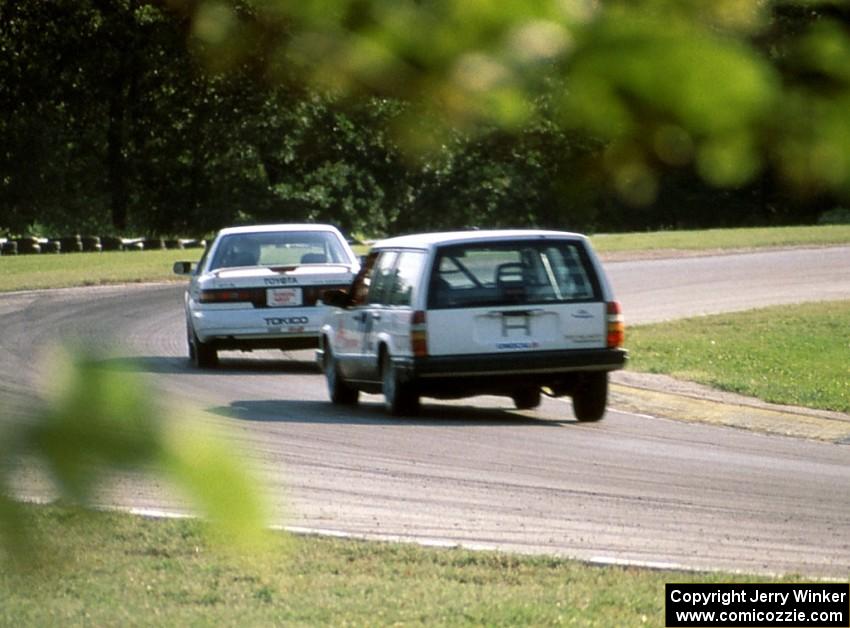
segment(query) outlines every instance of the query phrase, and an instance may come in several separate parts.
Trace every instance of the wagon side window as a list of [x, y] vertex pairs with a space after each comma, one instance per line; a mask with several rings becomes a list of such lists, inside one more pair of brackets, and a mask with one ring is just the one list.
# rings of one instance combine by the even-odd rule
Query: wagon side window
[[403, 251], [400, 255], [390, 283], [387, 299], [387, 304], [397, 306], [411, 306], [413, 295], [417, 281], [421, 274], [425, 259], [425, 253], [421, 251]]
[[388, 290], [392, 282], [393, 270], [398, 254], [394, 251], [384, 251], [379, 256], [375, 264], [375, 270], [370, 288], [369, 289], [366, 302], [370, 304], [385, 304]]

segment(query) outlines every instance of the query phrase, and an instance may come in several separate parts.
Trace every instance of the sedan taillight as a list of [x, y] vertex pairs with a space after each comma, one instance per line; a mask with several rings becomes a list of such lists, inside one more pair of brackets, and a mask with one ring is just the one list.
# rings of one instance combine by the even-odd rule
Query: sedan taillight
[[[206, 304], [241, 303], [252, 303], [254, 308], [263, 308], [270, 307], [267, 301], [267, 288], [233, 288], [223, 289], [217, 288], [204, 290], [199, 293], [198, 302]], [[293, 285], [292, 287], [302, 291], [300, 307], [315, 306], [325, 291], [336, 289], [347, 289], [350, 284], [324, 284], [317, 286], [307, 286]]]
[[261, 289], [214, 289], [200, 291], [199, 302], [204, 303], [226, 303], [249, 302], [254, 303], [258, 302], [262, 303], [265, 295], [265, 290]]

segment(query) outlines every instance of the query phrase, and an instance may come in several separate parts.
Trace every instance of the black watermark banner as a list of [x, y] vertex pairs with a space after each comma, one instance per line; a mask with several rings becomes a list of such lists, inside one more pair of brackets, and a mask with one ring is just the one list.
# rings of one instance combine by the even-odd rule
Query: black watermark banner
[[719, 584], [697, 583], [667, 583], [665, 587], [665, 605], [666, 627], [724, 627], [729, 626], [752, 627], [818, 627], [831, 628], [850, 627], [850, 583], [727, 583]]

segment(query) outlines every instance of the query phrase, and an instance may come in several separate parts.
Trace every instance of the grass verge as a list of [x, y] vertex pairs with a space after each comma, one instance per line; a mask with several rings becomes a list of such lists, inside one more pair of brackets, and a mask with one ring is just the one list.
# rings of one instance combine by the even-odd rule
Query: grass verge
[[55, 507], [31, 506], [34, 528], [52, 543], [50, 567], [0, 571], [0, 626], [193, 625], [240, 626], [277, 625], [506, 625], [664, 626], [664, 582], [709, 582], [782, 581], [761, 577], [662, 572], [631, 568], [589, 566], [574, 561], [483, 552], [423, 548], [406, 544], [379, 543], [281, 534], [279, 548], [261, 555], [241, 556], [214, 551], [207, 545], [201, 524], [193, 520], [156, 520], [115, 513], [90, 513]]
[[630, 328], [627, 340], [630, 356], [629, 367], [634, 370], [665, 374], [737, 393], [760, 398], [770, 402], [845, 412], [850, 412], [850, 364], [847, 359], [850, 347], [847, 335], [847, 323], [850, 319], [850, 300], [771, 307], [740, 313], [708, 316]]
[[180, 260], [199, 260], [202, 253], [201, 249], [175, 250], [132, 252], [116, 252], [24, 255], [0, 257], [0, 292], [7, 291], [123, 283], [150, 282], [179, 279], [172, 271], [173, 262]]
[[[25, 255], [0, 257], [0, 292], [7, 291], [134, 282], [163, 281], [179, 279], [171, 271], [174, 260], [198, 260], [202, 254], [200, 249], [180, 250], [129, 252], [81, 253], [57, 255]], [[796, 245], [824, 246], [850, 243], [850, 225], [788, 227], [691, 231], [674, 231], [621, 234], [600, 234], [592, 237], [593, 245], [602, 253], [665, 251], [743, 249]], [[365, 253], [367, 247], [356, 247], [358, 254]]]
[[591, 237], [594, 247], [602, 253], [672, 250], [682, 251], [767, 248], [772, 247], [815, 246], [840, 245], [850, 243], [850, 225], [825, 225], [817, 226], [773, 227], [645, 232], [620, 234], [598, 234]]

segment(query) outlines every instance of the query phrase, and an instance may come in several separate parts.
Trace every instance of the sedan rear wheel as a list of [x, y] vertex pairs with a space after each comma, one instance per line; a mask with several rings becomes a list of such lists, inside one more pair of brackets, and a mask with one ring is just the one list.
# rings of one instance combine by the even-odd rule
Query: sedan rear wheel
[[410, 382], [400, 381], [399, 372], [388, 355], [384, 354], [381, 362], [382, 382], [383, 393], [385, 398], [385, 406], [388, 412], [394, 416], [412, 416], [418, 414], [420, 403], [419, 395], [415, 391]]
[[572, 395], [573, 408], [576, 419], [581, 422], [594, 422], [603, 418], [606, 409], [608, 386], [608, 372], [591, 372], [583, 375]]
[[200, 341], [192, 328], [188, 326], [187, 330], [189, 350], [189, 357], [192, 363], [198, 368], [213, 368], [217, 366], [218, 362], [218, 357], [216, 348], [210, 343], [204, 343]]

